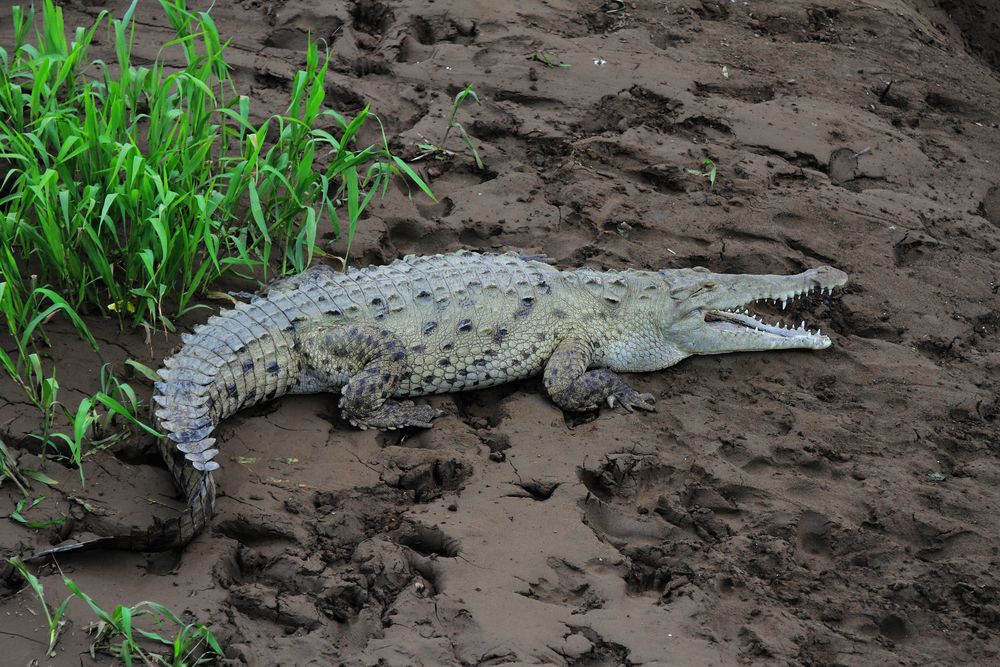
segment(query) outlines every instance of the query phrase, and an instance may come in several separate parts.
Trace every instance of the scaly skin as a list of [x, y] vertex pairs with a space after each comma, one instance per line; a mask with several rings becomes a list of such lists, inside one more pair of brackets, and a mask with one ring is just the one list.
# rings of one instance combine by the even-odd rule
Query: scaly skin
[[217, 468], [214, 427], [241, 409], [289, 393], [337, 392], [344, 419], [361, 428], [429, 427], [436, 413], [431, 407], [399, 399], [492, 386], [540, 374], [553, 401], [566, 411], [591, 410], [603, 402], [629, 409], [654, 410], [653, 395], [636, 393], [616, 373], [664, 369], [693, 354], [713, 354], [748, 350], [823, 349], [831, 340], [803, 329], [763, 325], [740, 307], [759, 299], [785, 300], [814, 289], [830, 290], [846, 283], [846, 274], [826, 266], [793, 276], [716, 275], [704, 269], [604, 272], [582, 269], [562, 272], [547, 263], [518, 255], [483, 255], [465, 251], [442, 256], [405, 258], [388, 265], [340, 274], [323, 265], [272, 284], [265, 295], [217, 315], [182, 339], [185, 346], [164, 364], [154, 397], [159, 428], [167, 434], [160, 446], [168, 466], [189, 501], [184, 513], [148, 528], [110, 530], [108, 537], [59, 547], [36, 555], [99, 547], [161, 551], [185, 545], [209, 523], [216, 494], [211, 472]]

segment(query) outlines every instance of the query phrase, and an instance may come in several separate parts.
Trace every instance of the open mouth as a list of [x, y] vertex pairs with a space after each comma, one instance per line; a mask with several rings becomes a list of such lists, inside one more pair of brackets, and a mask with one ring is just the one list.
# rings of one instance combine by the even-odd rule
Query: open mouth
[[803, 319], [798, 325], [784, 322], [774, 316], [754, 312], [751, 308], [785, 311], [790, 304], [796, 305], [799, 300], [810, 297], [817, 297], [828, 303], [827, 299], [833, 287], [817, 285], [813, 288], [781, 295], [775, 298], [760, 298], [732, 308], [719, 310], [713, 309], [703, 312], [704, 321], [718, 331], [728, 333], [772, 336], [784, 339], [793, 339], [811, 346], [829, 346], [830, 340], [817, 326], [814, 331]]

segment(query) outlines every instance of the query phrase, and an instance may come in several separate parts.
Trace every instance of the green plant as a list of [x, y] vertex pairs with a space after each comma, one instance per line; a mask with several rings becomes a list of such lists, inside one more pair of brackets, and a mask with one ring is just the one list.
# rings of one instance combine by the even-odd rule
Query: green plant
[[15, 510], [9, 516], [9, 518], [30, 528], [42, 528], [61, 525], [65, 522], [65, 518], [61, 517], [45, 520], [31, 520], [24, 517], [23, 513], [35, 507], [45, 500], [46, 496], [42, 496], [29, 501], [27, 497], [21, 498], [16, 504]]
[[556, 62], [550, 54], [544, 51], [535, 50], [527, 54], [527, 59], [539, 62], [550, 68], [569, 68], [571, 65], [562, 61]]
[[44, 589], [40, 581], [31, 573], [20, 559], [14, 558], [7, 560], [25, 580], [35, 593], [41, 603], [48, 627], [49, 639], [46, 655], [50, 657], [54, 656], [54, 649], [58, 641], [59, 636], [66, 622], [64, 618], [66, 609], [73, 596], [68, 596], [58, 607], [51, 607], [46, 601], [44, 595]]
[[0, 441], [0, 486], [9, 479], [15, 485], [23, 496], [27, 496], [29, 492], [29, 484], [24, 473], [20, 468], [17, 460], [1, 439]]
[[695, 169], [689, 168], [685, 170], [688, 174], [707, 178], [710, 184], [710, 189], [714, 187], [717, 176], [717, 166], [712, 159], [705, 158], [701, 165], [701, 169]]
[[471, 97], [477, 105], [481, 103], [478, 95], [470, 84], [456, 94], [450, 112], [447, 124], [441, 140], [438, 144], [420, 143], [416, 145], [423, 153], [417, 156], [414, 161], [430, 156], [441, 160], [452, 157], [456, 154], [446, 148], [447, 142], [451, 132], [455, 128], [460, 134], [473, 156], [478, 169], [484, 169], [484, 164], [474, 143], [462, 124], [456, 118], [459, 110], [467, 98]]
[[[36, 20], [34, 10], [14, 9], [14, 48], [0, 55], [0, 156], [15, 165], [14, 192], [1, 200], [0, 241], [36, 268], [40, 282], [54, 285], [74, 308], [96, 309], [132, 323], [172, 326], [172, 316], [189, 311], [209, 284], [223, 275], [302, 271], [312, 262], [321, 219], [328, 218], [335, 235], [353, 234], [363, 210], [390, 175], [405, 175], [430, 195], [425, 183], [385, 145], [355, 149], [356, 138], [370, 114], [367, 108], [351, 120], [324, 106], [329, 55], [322, 56], [313, 40], [305, 45], [305, 67], [293, 77], [288, 110], [256, 127], [250, 121], [250, 99], [237, 93], [224, 58], [225, 46], [209, 13], [188, 11], [185, 0], [159, 0], [177, 37], [162, 48], [180, 50], [184, 67], [172, 70], [161, 57], [148, 66], [132, 63], [135, 0], [119, 20], [102, 11], [90, 28], [76, 30], [73, 41], [66, 41], [61, 9], [44, 0], [33, 45], [28, 38]], [[114, 36], [117, 61], [114, 67], [88, 59], [87, 51], [97, 29], [104, 24]], [[346, 208], [347, 220], [342, 229], [339, 208]]]
[[0, 439], [0, 485], [9, 479], [17, 487], [23, 497], [28, 497], [30, 486], [30, 479], [50, 486], [54, 486], [59, 483], [41, 471], [19, 466], [17, 459], [4, 442]]
[[[91, 650], [93, 655], [98, 649], [106, 649], [116, 654], [128, 667], [138, 658], [144, 665], [191, 666], [212, 662], [225, 655], [210, 629], [205, 625], [194, 623], [185, 623], [165, 606], [154, 602], [144, 601], [132, 606], [117, 605], [110, 613], [99, 606], [94, 599], [85, 593], [70, 579], [64, 577], [64, 583], [73, 595], [84, 601], [99, 619], [95, 629], [95, 639]], [[178, 633], [171, 639], [157, 632], [135, 626], [135, 621], [146, 616], [158, 627], [175, 625]], [[155, 652], [140, 643], [144, 639], [169, 648], [166, 653]]]
[[[108, 650], [116, 654], [129, 667], [136, 661], [148, 666], [190, 667], [214, 662], [225, 654], [209, 628], [202, 624], [184, 622], [168, 608], [158, 603], [146, 601], [131, 606], [117, 605], [110, 613], [104, 609], [90, 596], [82, 591], [74, 581], [64, 576], [63, 583], [71, 594], [57, 607], [51, 607], [46, 601], [42, 584], [27, 568], [20, 559], [15, 558], [8, 561], [25, 580], [41, 602], [49, 630], [49, 642], [46, 655], [52, 657], [61, 632], [66, 622], [65, 614], [69, 601], [74, 597], [83, 601], [99, 620], [94, 626], [95, 639], [91, 647], [92, 657], [96, 657], [96, 650]], [[175, 627], [176, 633], [172, 638], [155, 631], [165, 627]], [[148, 630], [136, 625], [141, 618], [151, 622], [156, 629]], [[144, 642], [150, 642], [167, 650], [158, 652], [148, 647]]]

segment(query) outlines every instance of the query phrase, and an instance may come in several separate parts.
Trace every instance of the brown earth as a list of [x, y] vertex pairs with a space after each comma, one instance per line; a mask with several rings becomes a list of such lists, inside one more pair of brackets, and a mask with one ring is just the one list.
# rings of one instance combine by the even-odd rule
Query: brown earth
[[[487, 162], [481, 173], [457, 140], [454, 161], [422, 164], [441, 202], [407, 198], [400, 187], [372, 209], [354, 247], [359, 265], [460, 248], [541, 251], [565, 267], [708, 267], [717, 271], [784, 273], [828, 262], [852, 274], [845, 293], [789, 316], [817, 323], [835, 339], [829, 351], [705, 356], [631, 381], [658, 398], [659, 413], [638, 416], [607, 409], [591, 421], [566, 421], [534, 381], [429, 401], [446, 413], [431, 430], [405, 436], [353, 431], [338, 418], [328, 397], [288, 397], [221, 426], [221, 496], [212, 528], [181, 554], [92, 554], [61, 561], [64, 571], [105, 605], [151, 598], [212, 625], [234, 664], [473, 665], [988, 664], [1000, 650], [998, 373], [1000, 369], [999, 11], [989, 0], [641, 0], [625, 3], [571, 0], [537, 2], [216, 0], [212, 15], [226, 36], [237, 82], [264, 114], [281, 111], [308, 32], [332, 44], [335, 65], [328, 82], [336, 107], [353, 113], [369, 99], [398, 149], [413, 156], [418, 140], [440, 136], [453, 93], [471, 81], [484, 100], [459, 114]], [[67, 489], [49, 495], [80, 495], [123, 521], [143, 523], [180, 505], [167, 475], [143, 439], [87, 459], [88, 486], [74, 487], [75, 471], [48, 464]], [[32, 593], [11, 583], [1, 601], [5, 665], [43, 657], [44, 622]], [[97, 361], [67, 333], [51, 353], [70, 398], [97, 383]], [[151, 356], [141, 333], [118, 335], [110, 323], [93, 322], [112, 361], [131, 355], [154, 365], [178, 340], [154, 337]], [[4, 384], [0, 428], [28, 466], [35, 417]], [[76, 602], [53, 664], [89, 664], [86, 610]], [[168, 34], [157, 4], [140, 2], [137, 52], [151, 60]], [[0, 525], [0, 543], [29, 552], [56, 536], [7, 521]], [[104, 2], [66, 2], [67, 25], [86, 24]], [[708, 156], [719, 166], [716, 184], [688, 173]], [[40, 569], [50, 599], [64, 597], [55, 569]], [[551, 69], [527, 56], [542, 51], [572, 67]], [[68, 500], [52, 498], [35, 512], [66, 511]], [[2, 10], [0, 38], [9, 45], [9, 10]]]

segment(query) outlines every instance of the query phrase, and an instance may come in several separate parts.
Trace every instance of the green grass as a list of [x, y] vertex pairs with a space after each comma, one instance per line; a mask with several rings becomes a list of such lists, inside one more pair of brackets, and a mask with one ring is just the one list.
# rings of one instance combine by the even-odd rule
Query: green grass
[[431, 156], [441, 160], [455, 156], [454, 152], [446, 148], [448, 140], [453, 130], [457, 131], [472, 154], [478, 169], [484, 169], [484, 164], [476, 146], [464, 127], [457, 119], [457, 113], [467, 99], [472, 98], [477, 105], [481, 103], [478, 95], [470, 84], [457, 93], [454, 99], [443, 135], [439, 143], [435, 144], [425, 142], [416, 145], [423, 152], [414, 159], [418, 160]]
[[[374, 117], [367, 107], [351, 119], [330, 108], [325, 86], [330, 58], [310, 39], [303, 44], [304, 67], [291, 78], [289, 102], [284, 112], [255, 124], [250, 98], [238, 92], [225, 59], [227, 45], [209, 13], [188, 10], [185, 0], [140, 3], [142, 11], [163, 11], [174, 34], [151, 63], [133, 58], [138, 0], [120, 18], [102, 10], [91, 25], [67, 33], [61, 9], [51, 0], [41, 0], [36, 7], [12, 7], [13, 42], [0, 49], [0, 159], [11, 167], [0, 187], [0, 317], [6, 326], [0, 364], [41, 416], [37, 436], [51, 452], [82, 470], [85, 457], [135, 426], [155, 434], [139, 417], [142, 407], [132, 387], [104, 368], [100, 388], [73, 408], [62, 405], [56, 370], [44, 361], [45, 325], [56, 317], [68, 320], [100, 358], [99, 348], [82, 317], [101, 315], [118, 319], [122, 326], [173, 329], [176, 318], [193, 310], [214, 282], [229, 275], [264, 280], [306, 269], [323, 250], [316, 243], [323, 236], [346, 237], [345, 265], [363, 210], [398, 176], [434, 197], [412, 168], [389, 150], [384, 130], [377, 128], [378, 144], [360, 145], [359, 136]], [[114, 45], [114, 58], [106, 63], [88, 55], [98, 34]], [[14, 458], [1, 457], [0, 479], [21, 485]], [[67, 423], [68, 432], [52, 432], [58, 423]], [[130, 360], [132, 367], [147, 376], [149, 370]]]
[[118, 656], [126, 666], [137, 663], [149, 666], [192, 667], [197, 665], [213, 663], [225, 655], [209, 627], [196, 623], [186, 623], [165, 606], [154, 602], [144, 601], [132, 606], [118, 605], [111, 611], [104, 610], [90, 595], [83, 592], [74, 581], [64, 576], [62, 581], [70, 593], [58, 606], [53, 607], [46, 601], [43, 585], [27, 568], [21, 560], [15, 558], [8, 561], [25, 580], [39, 599], [48, 625], [49, 638], [46, 657], [55, 657], [54, 651], [66, 621], [65, 615], [69, 603], [74, 597], [83, 601], [98, 620], [92, 627], [94, 638], [90, 654], [95, 657], [97, 651], [106, 651]]
[[561, 61], [557, 61], [552, 55], [545, 51], [535, 50], [527, 54], [527, 59], [541, 63], [550, 68], [568, 68], [572, 65]]
[[15, 558], [7, 560], [25, 580], [39, 599], [46, 619], [49, 636], [46, 657], [53, 657], [55, 648], [65, 623], [65, 613], [72, 596], [68, 596], [62, 603], [53, 608], [45, 599], [43, 584], [31, 573], [20, 559]]
[[[15, 41], [12, 51], [0, 53], [0, 156], [16, 164], [15, 192], [1, 202], [0, 240], [36, 268], [40, 282], [54, 286], [74, 308], [113, 313], [129, 322], [170, 325], [172, 318], [190, 310], [208, 285], [222, 276], [298, 272], [310, 266], [322, 221], [352, 239], [362, 211], [392, 174], [404, 173], [429, 194], [421, 180], [385, 146], [355, 147], [355, 138], [370, 116], [367, 108], [351, 120], [324, 106], [329, 54], [321, 55], [315, 42], [304, 44], [306, 67], [294, 75], [287, 110], [257, 126], [251, 122], [250, 98], [237, 93], [224, 58], [225, 46], [209, 13], [187, 11], [185, 0], [159, 0], [177, 37], [162, 47], [180, 62], [163, 56], [147, 67], [132, 63], [135, 1], [121, 20], [103, 11], [91, 27], [77, 29], [71, 42], [65, 39], [61, 9], [44, 0], [40, 17], [16, 7], [13, 13]], [[99, 28], [113, 34], [117, 63], [90, 61], [87, 50]]]
[[700, 169], [687, 168], [685, 172], [692, 175], [706, 178], [709, 182], [709, 189], [714, 188], [717, 178], [718, 169], [716, 163], [711, 159], [707, 158], [702, 161]]

